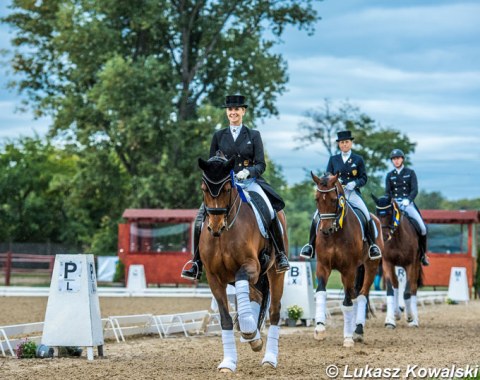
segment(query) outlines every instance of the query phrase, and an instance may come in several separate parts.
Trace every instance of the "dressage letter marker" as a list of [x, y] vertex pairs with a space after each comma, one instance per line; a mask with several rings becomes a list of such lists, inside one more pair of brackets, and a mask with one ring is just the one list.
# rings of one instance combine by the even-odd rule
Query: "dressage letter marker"
[[460, 301], [469, 302], [469, 290], [468, 285], [466, 267], [452, 267], [451, 271], [448, 292], [448, 298], [454, 301]]
[[297, 305], [303, 308], [303, 314], [302, 319], [306, 320], [308, 325], [310, 321], [315, 318], [315, 306], [312, 273], [310, 265], [308, 262], [294, 262], [290, 261], [290, 270], [286, 274], [284, 282], [284, 290], [281, 302], [282, 307], [281, 312], [282, 318], [287, 319], [287, 308], [293, 305]]
[[46, 345], [56, 347], [62, 346], [87, 347], [87, 360], [93, 360], [93, 346], [97, 346], [99, 356], [103, 356], [103, 334], [96, 280], [94, 261], [93, 255], [77, 255], [56, 255], [44, 324], [43, 334], [41, 342]]

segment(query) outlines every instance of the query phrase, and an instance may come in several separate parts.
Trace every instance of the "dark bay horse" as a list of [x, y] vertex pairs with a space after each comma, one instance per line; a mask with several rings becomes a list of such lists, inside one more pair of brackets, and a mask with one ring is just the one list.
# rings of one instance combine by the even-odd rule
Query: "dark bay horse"
[[396, 320], [402, 319], [398, 301], [398, 281], [395, 270], [395, 266], [404, 267], [406, 272], [406, 284], [404, 296], [406, 316], [409, 327], [419, 327], [416, 295], [418, 287], [422, 285], [422, 276], [423, 272], [419, 256], [419, 248], [418, 235], [414, 227], [410, 221], [401, 211], [396, 201], [387, 196], [383, 196], [378, 198], [371, 194], [376, 204], [376, 213], [382, 224], [383, 235], [385, 242], [385, 248], [383, 254], [383, 267], [384, 279], [387, 289], [387, 314], [385, 322], [385, 326], [392, 329], [396, 327]]
[[[315, 199], [320, 219], [316, 240], [317, 263], [316, 272], [318, 283], [316, 295], [316, 325], [314, 333], [315, 340], [325, 340], [326, 331], [325, 327], [326, 313], [326, 287], [331, 271], [335, 269], [340, 272], [345, 294], [343, 302], [344, 328], [344, 347], [353, 347], [355, 341], [362, 342], [365, 322], [369, 290], [372, 284], [379, 264], [378, 260], [373, 261], [369, 259], [367, 243], [363, 240], [362, 226], [352, 207], [346, 198], [343, 188], [336, 175], [326, 174], [320, 178], [311, 173], [313, 180], [316, 184], [317, 188]], [[383, 251], [383, 242], [379, 220], [372, 214], [378, 231], [376, 243]]]
[[[228, 302], [226, 290], [227, 284], [234, 283], [236, 289], [238, 322], [243, 340], [248, 341], [254, 351], [260, 351], [264, 345], [259, 330], [262, 324], [270, 300], [269, 314], [270, 318], [270, 325], [267, 336], [266, 349], [262, 364], [276, 368], [278, 359], [278, 349], [280, 310], [280, 303], [283, 293], [284, 273], [277, 273], [274, 263], [275, 257], [273, 244], [261, 234], [253, 211], [249, 204], [242, 202], [241, 195], [233, 180], [234, 156], [229, 160], [219, 157], [213, 157], [206, 161], [199, 158], [199, 166], [203, 171], [202, 184], [203, 198], [207, 216], [200, 237], [200, 255], [205, 268], [208, 282], [219, 307], [221, 322], [224, 357], [218, 368], [222, 372], [235, 372], [237, 363], [237, 353], [233, 328], [234, 324], [228, 309]], [[280, 212], [278, 216], [284, 231], [286, 231], [286, 221], [284, 213]], [[285, 247], [288, 247], [286, 236], [284, 233]]]

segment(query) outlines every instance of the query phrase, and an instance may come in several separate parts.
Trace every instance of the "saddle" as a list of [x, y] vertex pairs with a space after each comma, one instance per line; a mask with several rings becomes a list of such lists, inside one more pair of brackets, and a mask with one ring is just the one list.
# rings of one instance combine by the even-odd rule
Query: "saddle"
[[418, 236], [422, 235], [421, 234], [421, 230], [420, 226], [416, 220], [408, 215], [408, 213], [404, 213], [404, 214], [413, 226]]
[[361, 210], [359, 208], [355, 207], [351, 204], [350, 205], [351, 207], [359, 221], [361, 226], [362, 232], [362, 239], [365, 240], [365, 232], [368, 227], [367, 226], [367, 220], [365, 216]]
[[249, 203], [253, 210], [259, 212], [254, 214], [259, 216], [261, 220], [259, 221], [257, 220], [259, 223], [261, 222], [267, 232], [271, 226], [272, 220], [271, 222], [270, 212], [268, 206], [262, 196], [257, 193], [253, 191], [248, 192], [250, 197], [250, 201]]

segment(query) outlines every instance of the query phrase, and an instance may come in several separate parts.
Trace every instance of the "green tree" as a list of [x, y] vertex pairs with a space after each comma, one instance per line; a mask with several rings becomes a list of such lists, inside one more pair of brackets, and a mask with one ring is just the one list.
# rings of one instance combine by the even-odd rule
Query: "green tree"
[[78, 157], [68, 154], [37, 137], [31, 138], [22, 138], [16, 141], [9, 141], [4, 144], [0, 152], [0, 241], [37, 242], [65, 242], [64, 235], [68, 222], [66, 200], [72, 188], [72, 181], [75, 174], [78, 161]]
[[368, 176], [368, 183], [362, 190], [363, 198], [371, 210], [374, 206], [370, 193], [379, 194], [384, 194], [384, 184], [382, 180], [388, 167], [389, 155], [392, 149], [397, 148], [404, 150], [407, 162], [409, 154], [413, 153], [416, 144], [411, 142], [407, 136], [396, 129], [382, 126], [368, 115], [361, 111], [358, 107], [346, 102], [337, 107], [332, 106], [331, 102], [326, 98], [323, 106], [316, 110], [307, 111], [305, 115], [307, 120], [300, 124], [301, 133], [298, 139], [300, 146], [308, 145], [320, 142], [331, 156], [339, 151], [336, 142], [337, 133], [341, 130], [350, 130], [355, 139], [353, 149], [358, 153], [363, 156]]
[[[284, 29], [290, 25], [312, 32], [317, 16], [310, 0], [272, 2], [243, 0], [201, 1], [186, 0], [172, 1], [146, 0], [142, 1], [108, 0], [95, 2], [78, 0], [48, 0], [37, 2], [14, 0], [11, 6], [13, 12], [2, 20], [17, 30], [13, 43], [16, 49], [12, 62], [13, 71], [21, 75], [16, 87], [27, 96], [28, 105], [38, 114], [50, 114], [54, 120], [51, 137], [67, 130], [84, 146], [95, 146], [100, 141], [116, 154], [135, 190], [139, 184], [149, 189], [133, 195], [132, 202], [147, 207], [188, 207], [192, 205], [192, 191], [197, 187], [194, 172], [196, 157], [202, 155], [215, 125], [200, 122], [200, 117], [210, 105], [220, 105], [226, 93], [241, 91], [249, 98], [252, 119], [278, 113], [274, 103], [277, 96], [284, 91], [287, 79], [286, 64], [280, 55], [271, 52], [272, 47], [279, 42]], [[170, 191], [172, 182], [180, 180], [185, 184]]]
[[313, 6], [314, 0], [289, 0], [273, 2], [258, 0], [144, 0], [140, 1], [118, 0], [87, 1], [83, 0], [53, 0], [35, 1], [13, 0], [10, 5], [11, 13], [1, 20], [14, 30], [12, 68], [18, 80], [11, 85], [25, 96], [25, 107], [32, 108], [36, 115], [49, 115], [54, 120], [49, 132], [51, 138], [69, 141], [80, 161], [66, 212], [71, 223], [65, 237], [91, 243], [100, 250], [112, 248], [114, 226], [125, 207], [157, 207], [184, 208], [197, 207], [200, 202], [198, 158], [207, 156], [212, 132], [224, 121], [224, 114], [218, 108], [227, 93], [243, 93], [249, 100], [250, 125], [255, 126], [256, 119], [279, 113], [275, 106], [276, 97], [284, 92], [287, 79], [287, 65], [281, 55], [272, 52], [288, 25], [311, 32], [318, 18]]

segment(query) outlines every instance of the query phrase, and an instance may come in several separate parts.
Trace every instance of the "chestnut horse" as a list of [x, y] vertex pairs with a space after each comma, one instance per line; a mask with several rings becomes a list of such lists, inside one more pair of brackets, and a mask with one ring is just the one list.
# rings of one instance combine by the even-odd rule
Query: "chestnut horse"
[[[368, 303], [368, 295], [380, 262], [369, 259], [367, 243], [362, 238], [362, 225], [354, 210], [346, 198], [343, 188], [336, 175], [326, 174], [320, 178], [311, 173], [312, 177], [317, 187], [315, 198], [320, 220], [317, 230], [316, 244], [317, 260], [316, 274], [318, 282], [316, 294], [316, 325], [314, 333], [315, 340], [325, 340], [326, 332], [325, 326], [326, 314], [326, 286], [331, 272], [334, 268], [340, 272], [345, 294], [343, 302], [344, 328], [344, 347], [353, 347], [354, 341], [363, 342], [364, 328]], [[383, 242], [379, 220], [372, 214], [378, 233], [376, 243], [383, 251]]]
[[[243, 204], [242, 195], [234, 182], [233, 173], [235, 158], [229, 160], [216, 156], [206, 161], [199, 158], [199, 167], [203, 170], [202, 185], [203, 197], [207, 218], [201, 231], [199, 247], [201, 258], [205, 268], [208, 282], [219, 308], [224, 356], [218, 368], [222, 372], [235, 372], [237, 363], [237, 354], [233, 328], [234, 324], [228, 309], [228, 302], [226, 290], [227, 284], [235, 283], [237, 302], [237, 315], [242, 341], [248, 341], [254, 351], [260, 351], [264, 345], [259, 331], [262, 325], [269, 299], [270, 299], [270, 325], [267, 336], [266, 349], [262, 364], [276, 368], [278, 359], [278, 349], [280, 310], [280, 303], [283, 293], [284, 273], [276, 273], [274, 247], [270, 241], [262, 236], [253, 211], [249, 204]], [[281, 211], [278, 215], [284, 231], [286, 231], [285, 214]], [[285, 233], [285, 247], [289, 247]]]
[[422, 285], [422, 276], [423, 272], [420, 260], [418, 234], [409, 219], [404, 216], [395, 200], [387, 196], [383, 196], [378, 198], [371, 194], [376, 204], [376, 213], [382, 224], [383, 235], [385, 242], [385, 249], [383, 255], [383, 267], [384, 279], [387, 289], [387, 315], [385, 321], [385, 326], [393, 330], [396, 326], [396, 320], [401, 320], [401, 314], [398, 301], [398, 281], [395, 270], [395, 266], [404, 267], [406, 272], [406, 284], [404, 296], [406, 316], [409, 327], [419, 327], [416, 295], [418, 287]]

